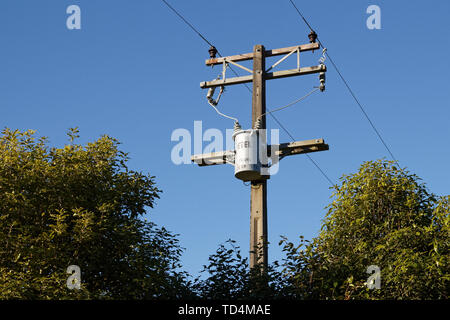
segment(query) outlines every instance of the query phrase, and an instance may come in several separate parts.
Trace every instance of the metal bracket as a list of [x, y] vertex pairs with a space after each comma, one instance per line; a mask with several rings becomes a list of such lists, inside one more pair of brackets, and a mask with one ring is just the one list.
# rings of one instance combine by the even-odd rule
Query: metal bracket
[[299, 46], [295, 48], [290, 52], [282, 58], [280, 59], [274, 64], [265, 71], [268, 72], [286, 59], [290, 56], [295, 52], [297, 52], [297, 68], [299, 71], [300, 67], [300, 46]]
[[224, 59], [224, 62], [222, 63], [226, 63], [227, 62], [232, 64], [250, 73], [251, 74], [253, 74], [253, 71], [252, 70], [241, 65], [237, 63], [236, 63], [230, 59]]

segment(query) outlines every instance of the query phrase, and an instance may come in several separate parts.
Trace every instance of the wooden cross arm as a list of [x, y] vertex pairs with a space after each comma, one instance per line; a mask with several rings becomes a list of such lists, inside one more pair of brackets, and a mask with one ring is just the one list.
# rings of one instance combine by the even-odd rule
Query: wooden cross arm
[[[268, 80], [295, 76], [299, 76], [311, 74], [323, 72], [326, 72], [327, 70], [325, 65], [317, 65], [319, 66], [303, 67], [299, 69], [294, 69], [278, 71], [267, 73], [266, 72], [265, 79]], [[223, 79], [201, 82], [199, 86], [203, 89], [214, 87], [223, 86], [233, 85], [252, 82], [253, 80], [253, 75], [243, 76]]]
[[[305, 153], [308, 153], [329, 150], [329, 145], [324, 143], [324, 139], [313, 139], [311, 140], [297, 141], [289, 143], [284, 143], [277, 146], [278, 150], [276, 151], [276, 155], [278, 155], [281, 159], [287, 156]], [[272, 150], [273, 146], [269, 145], [268, 148], [269, 155]]]
[[[329, 150], [329, 146], [325, 143], [323, 139], [314, 139], [312, 140], [297, 141], [289, 143], [283, 143], [275, 146], [269, 145], [267, 147], [268, 156], [271, 156], [271, 151], [272, 149], [276, 150], [275, 156], [279, 156], [280, 159], [284, 158], [285, 156]], [[229, 151], [213, 152], [214, 153], [200, 154], [191, 156], [191, 161], [196, 163], [200, 166], [207, 166], [223, 164], [228, 163], [233, 164], [235, 152], [228, 150]]]
[[207, 166], [223, 164], [228, 163], [233, 163], [234, 161], [234, 151], [223, 151], [219, 152], [216, 152], [204, 154], [200, 154], [191, 156], [191, 161], [196, 163], [200, 166]]
[[[311, 43], [309, 44], [304, 44], [295, 46], [276, 49], [268, 50], [265, 51], [265, 57], [277, 56], [280, 55], [287, 54], [294, 50], [298, 47], [300, 52], [305, 51], [317, 50], [321, 48], [319, 43]], [[248, 53], [230, 56], [210, 59], [206, 60], [205, 64], [209, 66], [221, 64], [225, 61], [231, 61], [235, 62], [240, 61], [249, 60], [253, 59], [254, 53]]]

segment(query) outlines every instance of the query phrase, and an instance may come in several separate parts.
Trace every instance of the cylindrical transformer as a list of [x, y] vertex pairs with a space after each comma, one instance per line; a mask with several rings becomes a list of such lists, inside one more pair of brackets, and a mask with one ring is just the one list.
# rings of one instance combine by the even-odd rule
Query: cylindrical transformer
[[251, 130], [239, 130], [233, 134], [233, 138], [235, 145], [235, 177], [244, 181], [252, 181], [261, 179], [261, 166], [260, 155], [261, 149], [259, 141], [259, 131], [250, 129]]

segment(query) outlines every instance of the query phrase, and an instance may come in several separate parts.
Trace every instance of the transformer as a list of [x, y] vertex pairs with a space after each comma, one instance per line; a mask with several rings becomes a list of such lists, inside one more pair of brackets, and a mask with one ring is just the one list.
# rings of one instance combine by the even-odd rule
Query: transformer
[[235, 177], [244, 181], [252, 181], [265, 179], [261, 173], [262, 168], [267, 158], [267, 147], [265, 141], [265, 137], [261, 134], [260, 130], [254, 129], [247, 130], [238, 130], [232, 135], [235, 145], [235, 157], [234, 161], [235, 171]]

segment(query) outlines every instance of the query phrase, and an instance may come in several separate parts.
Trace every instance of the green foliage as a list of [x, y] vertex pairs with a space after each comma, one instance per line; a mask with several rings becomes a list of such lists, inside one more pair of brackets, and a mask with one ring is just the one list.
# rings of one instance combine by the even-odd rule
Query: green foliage
[[[319, 236], [310, 243], [303, 240], [297, 246], [285, 239], [282, 242], [286, 257], [284, 261], [284, 270], [289, 276], [291, 285], [297, 297], [319, 299], [447, 299], [449, 292], [449, 225], [450, 197], [437, 198], [428, 192], [417, 176], [397, 167], [395, 162], [378, 160], [364, 163], [356, 174], [343, 176], [341, 185], [336, 187], [333, 201], [328, 207], [328, 212]], [[366, 283], [369, 276], [366, 272], [369, 265], [377, 265], [381, 270], [381, 289], [368, 290]]]
[[[126, 166], [128, 155], [118, 149], [119, 142], [105, 135], [93, 143], [83, 146], [73, 143], [78, 137], [78, 129], [71, 129], [69, 133], [70, 143], [62, 148], [48, 148], [46, 138], [36, 138], [33, 131], [22, 132], [5, 129], [0, 137], [0, 299], [136, 299], [171, 298], [187, 294], [186, 273], [176, 271], [180, 266], [181, 249], [175, 236], [163, 228], [158, 228], [152, 223], [142, 220], [147, 208], [152, 208], [161, 191], [155, 186], [154, 177], [130, 170]], [[69, 290], [66, 286], [66, 268], [73, 263], [81, 268], [82, 290]]]
[[[265, 272], [262, 264], [259, 264], [250, 270], [248, 260], [241, 255], [240, 247], [236, 245], [234, 240], [228, 240], [225, 244], [221, 244], [215, 253], [209, 257], [209, 264], [204, 266], [203, 272], [209, 274], [205, 280], [196, 279], [193, 288], [199, 298], [210, 299], [229, 299], [233, 300], [252, 299], [278, 299], [288, 297], [285, 291], [286, 283], [278, 269], [277, 262], [269, 266]], [[260, 252], [262, 248], [257, 249]]]

